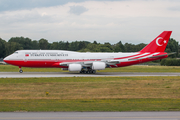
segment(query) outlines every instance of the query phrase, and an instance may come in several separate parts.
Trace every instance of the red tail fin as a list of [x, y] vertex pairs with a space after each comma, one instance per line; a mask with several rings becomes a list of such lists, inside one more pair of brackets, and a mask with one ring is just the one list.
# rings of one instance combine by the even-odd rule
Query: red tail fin
[[173, 31], [165, 31], [163, 32], [150, 43], [141, 50], [140, 52], [164, 52], [169, 40], [170, 36], [172, 32]]

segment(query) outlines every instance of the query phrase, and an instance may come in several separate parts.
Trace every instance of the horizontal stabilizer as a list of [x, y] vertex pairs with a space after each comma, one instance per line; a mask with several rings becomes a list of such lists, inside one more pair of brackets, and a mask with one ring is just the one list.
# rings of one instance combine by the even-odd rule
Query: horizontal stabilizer
[[171, 52], [173, 53], [168, 53], [168, 56], [174, 54], [176, 54], [176, 52]]
[[162, 57], [167, 55], [169, 54], [162, 54], [164, 55], [160, 55], [149, 57], [150, 58], [155, 58]]
[[149, 57], [150, 58], [155, 58], [162, 57], [168, 55], [168, 56], [174, 54], [176, 54], [176, 52], [171, 52], [173, 53], [169, 53], [161, 55], [160, 55]]

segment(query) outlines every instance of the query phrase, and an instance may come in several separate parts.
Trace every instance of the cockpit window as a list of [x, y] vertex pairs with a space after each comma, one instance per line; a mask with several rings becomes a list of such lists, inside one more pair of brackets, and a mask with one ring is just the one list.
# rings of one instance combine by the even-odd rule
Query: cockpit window
[[18, 54], [18, 52], [14, 52], [14, 54]]

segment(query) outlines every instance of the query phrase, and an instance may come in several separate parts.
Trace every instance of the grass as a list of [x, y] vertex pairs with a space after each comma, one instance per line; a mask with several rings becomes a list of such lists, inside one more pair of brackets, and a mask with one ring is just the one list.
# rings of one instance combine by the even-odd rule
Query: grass
[[[136, 65], [134, 66], [123, 67], [117, 68], [106, 68], [105, 70], [97, 71], [100, 72], [180, 72], [180, 66], [150, 66], [140, 65]], [[24, 72], [68, 72], [66, 71], [62, 71], [61, 68], [28, 68], [24, 67], [22, 68]], [[0, 72], [18, 72], [19, 70], [20, 69], [16, 66], [8, 65], [0, 65]]]
[[75, 100], [56, 100], [58, 99], [53, 100], [39, 99], [41, 100], [33, 99], [29, 100], [31, 99], [26, 100], [22, 99], [18, 100], [0, 100], [0, 111], [6, 112], [13, 111], [17, 112], [26, 111], [179, 111], [180, 109], [180, 99], [107, 99], [95, 100], [97, 99], [91, 100], [87, 99], [89, 100], [84, 99], [80, 100], [81, 99]]
[[172, 111], [180, 111], [180, 77], [176, 76], [177, 77], [159, 77], [154, 77], [84, 77], [62, 78], [0, 78], [0, 111]]
[[[62, 68], [34, 68], [22, 67], [23, 71], [26, 72], [65, 72], [60, 69]], [[18, 66], [6, 65], [0, 65], [0, 72], [19, 72], [19, 70]]]
[[[175, 98], [180, 98], [180, 77], [123, 77], [99, 77], [94, 78], [90, 77], [75, 77], [71, 78], [0, 78], [0, 99], [104, 99], [135, 98], [172, 98], [177, 99]], [[48, 95], [45, 93], [48, 92]]]

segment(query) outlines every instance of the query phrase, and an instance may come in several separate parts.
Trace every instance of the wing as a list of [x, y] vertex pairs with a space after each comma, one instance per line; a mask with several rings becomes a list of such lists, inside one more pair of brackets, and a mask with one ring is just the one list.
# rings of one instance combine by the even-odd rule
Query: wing
[[117, 66], [115, 65], [121, 62], [117, 60], [103, 60], [99, 61], [89, 61], [75, 62], [71, 63], [73, 62], [67, 62], [59, 63], [60, 66], [68, 67], [68, 69], [66, 68], [62, 70], [76, 71], [80, 71], [81, 73], [86, 72], [87, 74], [87, 72], [91, 73], [95, 73], [96, 70], [103, 70], [107, 67], [112, 67], [109, 65], [113, 65]]
[[70, 62], [64, 62], [59, 64], [59, 65], [64, 66], [69, 66], [71, 64], [80, 64], [84, 67], [91, 67], [92, 66], [94, 62], [98, 62], [101, 63], [99, 62], [104, 63], [107, 65], [115, 65], [120, 63], [120, 61], [118, 60], [102, 60], [100, 61], [91, 61], [77, 62], [72, 62], [74, 63]]
[[67, 68], [68, 68], [69, 71], [82, 71], [82, 69], [91, 70], [103, 70], [107, 67], [111, 67], [111, 65], [116, 66], [117, 68], [117, 64], [120, 64], [122, 62], [135, 61], [145, 59], [158, 59], [156, 58], [162, 59], [160, 58], [168, 55], [175, 54], [173, 53], [161, 53], [157, 52], [159, 53], [147, 53], [146, 55], [142, 56], [143, 55], [136, 57], [132, 58], [132, 57], [128, 59], [127, 58], [125, 59], [103, 59], [99, 61], [86, 61], [70, 62], [56, 63], [56, 65], [59, 64], [57, 65], [63, 66]]

